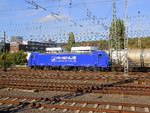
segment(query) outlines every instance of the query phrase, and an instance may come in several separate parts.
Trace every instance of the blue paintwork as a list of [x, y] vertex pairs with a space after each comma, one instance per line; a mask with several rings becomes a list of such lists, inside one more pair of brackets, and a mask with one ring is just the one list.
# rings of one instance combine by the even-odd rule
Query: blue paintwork
[[88, 54], [77, 54], [73, 53], [67, 54], [66, 53], [62, 54], [43, 54], [34, 52], [32, 53], [31, 54], [28, 61], [28, 65], [29, 67], [34, 66], [72, 66], [89, 67], [98, 67], [105, 68], [109, 67], [109, 59], [107, 53], [103, 51], [94, 51]]

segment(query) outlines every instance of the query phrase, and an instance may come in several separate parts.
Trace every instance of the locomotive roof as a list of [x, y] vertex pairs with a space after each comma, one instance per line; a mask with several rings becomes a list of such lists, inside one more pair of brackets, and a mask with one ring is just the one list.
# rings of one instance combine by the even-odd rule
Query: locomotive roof
[[94, 52], [106, 52], [104, 51], [86, 51], [74, 52], [62, 51], [64, 52], [58, 52], [54, 53], [56, 52], [46, 53], [40, 53], [43, 54], [90, 54]]
[[52, 53], [54, 52], [50, 53], [41, 53], [44, 54], [91, 54], [93, 52], [62, 52], [54, 53], [56, 52]]

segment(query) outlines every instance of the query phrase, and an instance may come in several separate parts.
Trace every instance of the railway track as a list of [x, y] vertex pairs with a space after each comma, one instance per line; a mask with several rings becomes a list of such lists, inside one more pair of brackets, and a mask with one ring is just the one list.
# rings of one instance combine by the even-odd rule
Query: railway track
[[[13, 71], [3, 72], [0, 71], [0, 88], [12, 88], [35, 90], [62, 91], [66, 91], [73, 95], [81, 94], [82, 95], [88, 93], [108, 94], [135, 95], [150, 96], [150, 86], [149, 84], [150, 78], [148, 74], [140, 73], [142, 74], [133, 75], [128, 77], [120, 76], [120, 72], [113, 76], [112, 73], [102, 72], [103, 73], [97, 72], [79, 72], [57, 71], [39, 71], [22, 69], [18, 70], [13, 69]], [[43, 109], [47, 109], [51, 111], [55, 111], [60, 110], [63, 112], [67, 112], [69, 111], [77, 113], [84, 111], [87, 113], [98, 113], [96, 112], [105, 113], [150, 113], [150, 105], [139, 104], [123, 103], [106, 102], [92, 101], [70, 100], [63, 97], [65, 96], [55, 96], [51, 98], [34, 97], [24, 96], [4, 95], [0, 94], [0, 112], [3, 105], [6, 106], [7, 110], [12, 110], [8, 108], [12, 105], [15, 109], [22, 107], [30, 108], [34, 108], [42, 110]]]
[[[123, 76], [111, 75], [105, 75], [105, 74], [103, 75], [99, 74], [101, 75], [96, 74], [98, 75], [92, 75], [92, 76], [85, 73], [84, 76], [82, 75], [70, 73], [70, 75], [66, 74], [68, 75], [61, 73], [63, 74], [55, 73], [37, 73], [33, 72], [35, 73], [30, 72], [26, 73], [22, 72], [16, 73], [12, 72], [4, 73], [2, 72], [0, 73], [2, 78], [12, 78], [29, 79], [34, 79], [49, 80], [47, 79], [52, 80], [75, 80], [73, 81], [77, 80], [84, 81], [82, 80], [87, 81], [98, 81], [102, 83], [107, 83], [112, 81], [116, 82], [114, 81], [121, 81], [126, 79], [130, 79], [139, 78], [141, 79], [135, 82], [142, 84], [144, 83], [145, 84], [149, 84], [150, 78], [149, 80], [148, 74], [143, 76], [142, 75], [138, 76], [131, 76], [127, 77]], [[147, 77], [147, 80], [144, 78]]]
[[[17, 71], [26, 72], [51, 72], [52, 74], [52, 72], [56, 73], [57, 72], [64, 73], [68, 73], [73, 72], [71, 73], [76, 73], [77, 71], [69, 71], [65, 70], [67, 71], [63, 70], [34, 70], [26, 67], [24, 68], [16, 68], [13, 67], [8, 69], [10, 71], [19, 72]], [[94, 71], [88, 71], [81, 70], [80, 73], [84, 73], [82, 74], [89, 73], [90, 72], [90, 73]], [[104, 74], [109, 73], [113, 73], [111, 72], [105, 72], [101, 71], [103, 72], [97, 71], [93, 73], [101, 73], [103, 74], [106, 73]], [[139, 74], [139, 72], [129, 72], [129, 74], [135, 73], [133, 74]], [[116, 74], [120, 74], [119, 75], [123, 72], [116, 72]], [[144, 72], [140, 72], [142, 73]], [[0, 69], [0, 71], [1, 71], [1, 70]], [[79, 72], [80, 71], [78, 71], [78, 72]], [[143, 75], [144, 75], [145, 74], [143, 74]]]
[[58, 91], [76, 92], [81, 92], [98, 93], [102, 93], [123, 94], [141, 95], [150, 95], [150, 86], [146, 85], [142, 85], [128, 84], [115, 83], [109, 84], [100, 84], [102, 85], [97, 84], [81, 83], [75, 84], [77, 83], [61, 82], [57, 82], [51, 81], [47, 82], [43, 81], [45, 82], [30, 80], [26, 80], [20, 79], [22, 80], [10, 79], [1, 79], [0, 86], [2, 88], [8, 88], [6, 87], [12, 88], [29, 89], [41, 90]]
[[[66, 75], [71, 76], [71, 75], [76, 76], [80, 75], [81, 76], [93, 76], [98, 75], [98, 76], [102, 75], [107, 76], [107, 75], [111, 76], [114, 75], [112, 76], [116, 75], [119, 77], [121, 77], [119, 76], [124, 74], [121, 72], [95, 72], [91, 71], [93, 72], [83, 71], [84, 72], [80, 71], [76, 72], [77, 71], [65, 71], [51, 70], [45, 71], [47, 70], [39, 70], [23, 69], [19, 69], [15, 68], [17, 69], [12, 68], [11, 70], [6, 73], [11, 73], [20, 74], [18, 73], [23, 74], [29, 74], [38, 75], [36, 74], [41, 75], [39, 74], [44, 75], [46, 74], [47, 75], [51, 74], [50, 75], [54, 74], [59, 75], [64, 75], [62, 76]], [[147, 76], [147, 73], [139, 72], [133, 72], [129, 73], [130, 75], [135, 77], [136, 76]], [[0, 73], [4, 74], [5, 73], [7, 72], [0, 71]]]
[[[9, 87], [10, 88], [32, 89], [41, 90], [59, 91], [78, 92], [82, 92], [101, 93], [109, 93], [122, 94], [143, 95], [150, 95], [150, 87], [148, 86], [146, 81], [150, 81], [150, 77], [145, 75], [140, 75], [128, 77], [120, 76], [114, 75], [116, 76], [108, 75], [101, 75], [103, 74], [97, 75], [92, 75], [94, 76], [88, 75], [86, 77], [87, 72], [83, 74], [83, 72], [75, 73], [76, 72], [70, 72], [62, 71], [61, 72], [65, 73], [62, 75], [59, 73], [55, 73], [54, 75], [54, 71], [49, 71], [45, 72], [41, 71], [30, 70], [32, 71], [29, 74], [29, 70], [24, 69], [22, 70], [16, 70], [13, 72], [0, 72], [1, 76], [0, 77], [0, 87], [3, 88]], [[81, 73], [81, 76], [77, 74]], [[47, 72], [51, 72], [51, 73], [46, 74], [48, 73]], [[137, 85], [140, 83], [142, 85]], [[73, 75], [69, 75], [72, 74], [73, 73]]]
[[[75, 100], [71, 100], [60, 98], [48, 98], [36, 97], [22, 96], [4, 95], [0, 95], [0, 106], [5, 105], [6, 108], [12, 106], [17, 109], [18, 106], [18, 108], [22, 107], [22, 108], [26, 107], [32, 109], [30, 108], [35, 108], [39, 110], [48, 109], [51, 111], [56, 111], [61, 109], [63, 111], [61, 112], [66, 112], [70, 111], [76, 113], [80, 113], [81, 111], [85, 111], [88, 113], [98, 112], [103, 113], [149, 113], [150, 111], [150, 105], [138, 104], [121, 103], [111, 102], [92, 101], [90, 101]], [[12, 109], [7, 109], [8, 111]]]

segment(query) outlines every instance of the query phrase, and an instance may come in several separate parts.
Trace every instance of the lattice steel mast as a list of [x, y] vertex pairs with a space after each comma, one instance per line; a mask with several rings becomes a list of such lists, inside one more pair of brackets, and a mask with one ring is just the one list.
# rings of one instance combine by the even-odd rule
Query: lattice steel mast
[[128, 18], [127, 14], [128, 4], [128, 0], [125, 0], [125, 6], [124, 13], [125, 23], [126, 33], [125, 31], [124, 45], [125, 56], [124, 61], [124, 75], [126, 75], [127, 76], [129, 71], [128, 58], [128, 31], [127, 18]]
[[[111, 34], [110, 35], [112, 35], [112, 36], [109, 36], [109, 55], [111, 60], [111, 64], [114, 62], [112, 61], [112, 52], [113, 52], [113, 49], [115, 44], [114, 44], [114, 40], [112, 38], [116, 38], [116, 37], [114, 37], [116, 33], [116, 24], [112, 27], [112, 31], [110, 32]], [[116, 22], [117, 17], [116, 17], [116, 3], [115, 0], [112, 0], [112, 24], [113, 24], [113, 22]], [[111, 33], [112, 32], [112, 33]]]

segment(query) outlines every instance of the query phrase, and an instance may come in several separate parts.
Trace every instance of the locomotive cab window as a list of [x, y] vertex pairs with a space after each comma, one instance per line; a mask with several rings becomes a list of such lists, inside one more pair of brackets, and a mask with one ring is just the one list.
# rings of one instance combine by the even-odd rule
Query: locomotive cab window
[[32, 55], [31, 58], [35, 58], [35, 55]]
[[100, 54], [99, 53], [98, 58], [102, 58], [102, 54]]

